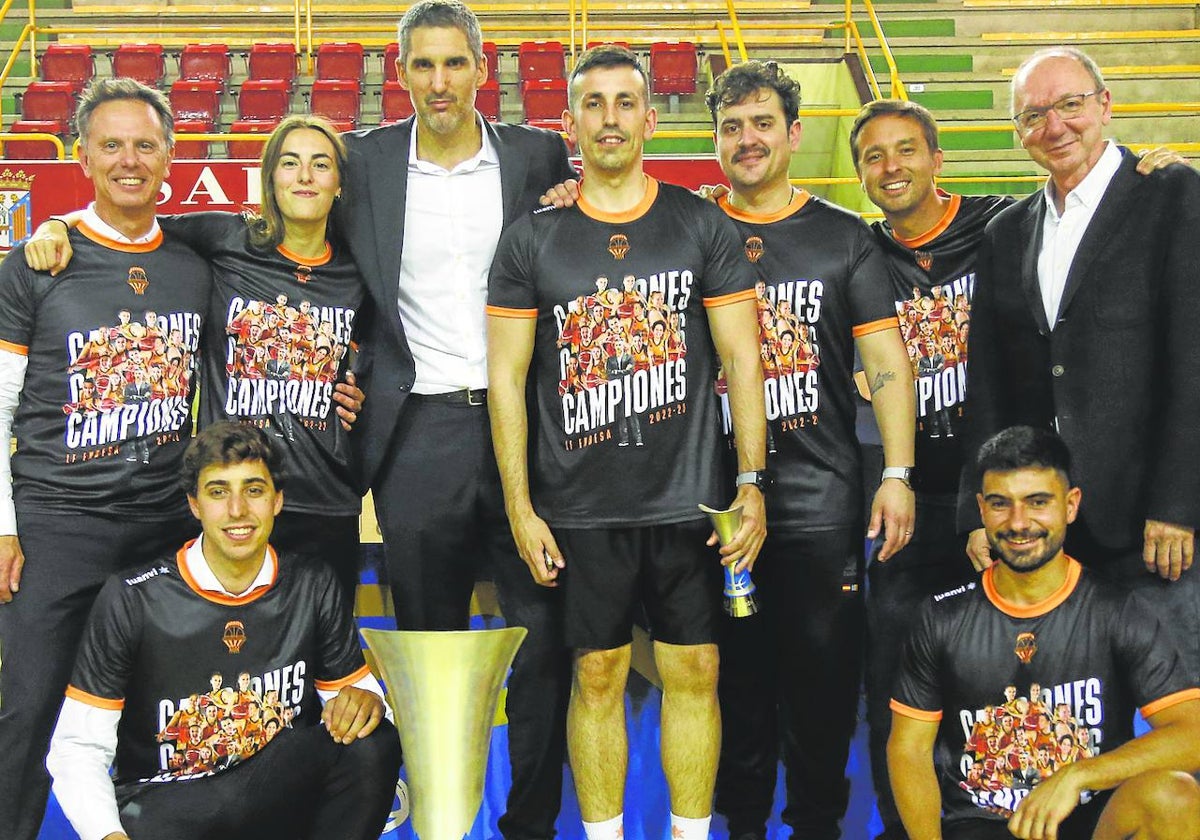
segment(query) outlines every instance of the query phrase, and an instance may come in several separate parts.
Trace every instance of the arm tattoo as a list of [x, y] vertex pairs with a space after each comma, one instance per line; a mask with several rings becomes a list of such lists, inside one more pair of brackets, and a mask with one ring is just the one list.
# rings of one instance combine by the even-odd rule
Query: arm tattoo
[[872, 396], [879, 392], [888, 382], [894, 380], [896, 375], [892, 370], [878, 372], [870, 386], [870, 392]]

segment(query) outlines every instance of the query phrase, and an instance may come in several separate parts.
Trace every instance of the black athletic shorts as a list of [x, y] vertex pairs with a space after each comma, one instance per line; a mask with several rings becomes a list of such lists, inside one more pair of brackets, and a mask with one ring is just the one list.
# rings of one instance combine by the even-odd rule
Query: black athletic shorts
[[704, 545], [712, 529], [706, 519], [676, 524], [604, 529], [555, 529], [554, 535], [567, 565], [560, 576], [564, 590], [566, 643], [573, 649], [615, 650], [632, 641], [632, 629], [639, 605], [644, 607], [653, 639], [675, 645], [707, 644], [716, 642], [716, 627], [722, 609], [723, 573], [716, 547]]

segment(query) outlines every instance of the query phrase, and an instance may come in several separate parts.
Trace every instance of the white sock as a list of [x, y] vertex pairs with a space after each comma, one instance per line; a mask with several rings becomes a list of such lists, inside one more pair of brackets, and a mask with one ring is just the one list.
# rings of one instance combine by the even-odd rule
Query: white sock
[[591, 822], [583, 821], [583, 827], [585, 832], [586, 840], [623, 840], [623, 813], [610, 819], [598, 822]]
[[672, 840], [708, 840], [711, 820], [711, 814], [701, 818], [683, 818], [671, 812], [671, 834]]

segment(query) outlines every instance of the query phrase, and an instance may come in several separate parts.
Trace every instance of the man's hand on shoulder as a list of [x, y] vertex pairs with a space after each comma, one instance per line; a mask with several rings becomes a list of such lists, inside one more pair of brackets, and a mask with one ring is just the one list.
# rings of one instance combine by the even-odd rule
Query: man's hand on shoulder
[[18, 591], [25, 559], [16, 535], [0, 536], [0, 604], [9, 603]]
[[333, 739], [341, 744], [348, 745], [371, 734], [385, 715], [384, 703], [381, 697], [373, 692], [351, 686], [341, 688], [338, 694], [325, 705], [322, 714], [322, 721]]
[[578, 180], [570, 179], [549, 188], [539, 199], [541, 206], [553, 206], [559, 208], [569, 208], [576, 203], [581, 193]]
[[68, 266], [73, 252], [69, 242], [67, 225], [62, 220], [50, 219], [40, 224], [31, 238], [25, 243], [24, 252], [27, 265], [34, 270], [50, 272], [53, 277]]
[[1021, 840], [1043, 840], [1056, 837], [1058, 827], [1078, 805], [1082, 786], [1082, 761], [1063, 767], [1041, 781], [1019, 805], [1007, 824], [1010, 833]]
[[1183, 572], [1190, 568], [1193, 562], [1194, 550], [1195, 528], [1149, 519], [1145, 522], [1143, 560], [1148, 572], [1158, 575], [1165, 580], [1177, 581]]
[[1142, 175], [1147, 175], [1154, 171], [1161, 169], [1176, 163], [1187, 164], [1187, 160], [1176, 152], [1169, 148], [1160, 146], [1142, 153], [1136, 168], [1138, 173]]

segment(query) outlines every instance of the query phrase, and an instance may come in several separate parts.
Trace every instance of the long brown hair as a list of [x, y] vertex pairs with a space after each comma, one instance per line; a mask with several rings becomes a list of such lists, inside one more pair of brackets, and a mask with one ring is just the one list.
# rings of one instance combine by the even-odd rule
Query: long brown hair
[[274, 193], [274, 170], [282, 154], [282, 146], [288, 134], [297, 129], [312, 129], [324, 135], [332, 145], [340, 184], [347, 165], [347, 149], [335, 128], [324, 117], [308, 114], [296, 114], [287, 117], [274, 129], [265, 145], [261, 160], [261, 210], [258, 215], [250, 214], [246, 216], [251, 243], [257, 248], [272, 249], [278, 247], [284, 240], [285, 224]]

